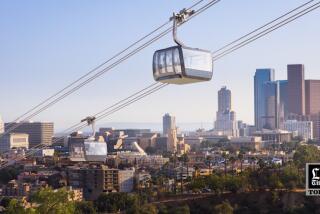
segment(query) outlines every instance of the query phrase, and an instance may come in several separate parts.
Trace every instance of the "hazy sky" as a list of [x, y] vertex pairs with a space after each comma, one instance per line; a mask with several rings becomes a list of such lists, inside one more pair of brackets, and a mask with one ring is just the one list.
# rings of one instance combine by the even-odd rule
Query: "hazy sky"
[[[134, 41], [166, 21], [173, 12], [189, 6], [196, 1], [160, 0], [116, 0], [110, 1], [100, 0], [59, 0], [51, 1], [31, 0], [27, 1], [3, 0], [0, 4], [0, 57], [1, 61], [0, 104], [0, 113], [5, 121], [11, 120], [74, 80]], [[232, 90], [233, 106], [239, 118], [249, 123], [253, 123], [253, 76], [256, 68], [272, 67], [276, 69], [276, 79], [286, 79], [286, 64], [291, 63], [304, 63], [306, 67], [306, 78], [320, 79], [319, 41], [320, 35], [320, 9], [216, 62], [212, 81], [198, 84], [179, 86], [170, 86], [127, 108], [102, 121], [102, 123], [117, 122], [145, 122], [152, 123], [161, 122], [163, 113], [168, 112], [176, 116], [178, 122], [209, 123], [213, 122], [217, 108], [217, 92], [221, 86], [225, 85]], [[59, 129], [78, 122], [85, 116], [93, 114], [153, 82], [152, 69], [152, 55], [155, 50], [174, 45], [170, 34], [119, 66], [40, 115], [33, 120], [54, 121]], [[206, 49], [214, 51], [230, 41], [240, 36], [303, 3], [308, 0], [255, 0], [221, 0], [221, 2], [183, 26], [179, 31], [179, 36], [188, 46]]]

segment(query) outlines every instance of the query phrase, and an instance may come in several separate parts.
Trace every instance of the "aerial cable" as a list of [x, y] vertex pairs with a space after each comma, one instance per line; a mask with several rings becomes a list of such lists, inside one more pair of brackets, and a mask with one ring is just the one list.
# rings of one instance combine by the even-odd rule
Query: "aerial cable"
[[[20, 120], [26, 121], [29, 120], [40, 113], [58, 102], [73, 93], [100, 76], [113, 68], [124, 61], [137, 53], [167, 34], [171, 31], [172, 27], [168, 28], [157, 36], [151, 39], [147, 42], [135, 49], [118, 60], [83, 82], [76, 86], [74, 85], [95, 72], [96, 71], [101, 68], [109, 62], [116, 58], [145, 39], [165, 26], [171, 21], [169, 20], [160, 26], [125, 49], [121, 51], [106, 61], [90, 71], [89, 72], [70, 84], [53, 95], [43, 101], [19, 117], [15, 120], [16, 124], [12, 126], [4, 133], [0, 135], [0, 137], [12, 131], [21, 125], [20, 123], [16, 123]], [[204, 6], [199, 9], [200, 10], [195, 12], [195, 16], [201, 13], [216, 3], [217, 3], [221, 0], [212, 0]], [[204, 0], [200, 0], [190, 7], [188, 9], [195, 7], [200, 4]], [[41, 107], [40, 109], [23, 119], [22, 118], [38, 108]], [[69, 91], [68, 91], [58, 97], [57, 96], [66, 90], [73, 86]], [[50, 102], [49, 101], [56, 97], [56, 99]], [[49, 103], [42, 107], [41, 106], [48, 102]], [[190, 19], [193, 17], [191, 15]]]
[[260, 27], [259, 27], [235, 40], [225, 45], [218, 49], [211, 53], [215, 54], [222, 50], [223, 50], [239, 41], [246, 38], [247, 37], [260, 30], [281, 19], [300, 9], [309, 4], [312, 2], [316, 1], [315, 0], [311, 0], [297, 7], [281, 16], [277, 17], [279, 18], [274, 19], [271, 21], [265, 24]]
[[[320, 2], [318, 2], [318, 3], [302, 11], [295, 15], [290, 17], [292, 19], [286, 19], [286, 21], [285, 23], [281, 22], [282, 23], [281, 25], [277, 24], [273, 26], [276, 27], [274, 26], [278, 27], [276, 29], [277, 29], [299, 18], [316, 9], [320, 7]], [[232, 52], [260, 38], [265, 35], [270, 33], [275, 30], [275, 29], [270, 28], [273, 30], [269, 31], [266, 31], [264, 35], [257, 34], [260, 35], [260, 36], [251, 41], [251, 40], [248, 42], [244, 44], [240, 47], [237, 45], [236, 45], [233, 47], [238, 48], [233, 50], [227, 50], [231, 52], [225, 53], [225, 55]], [[105, 115], [107, 116], [113, 113], [111, 112], [108, 113], [103, 115]], [[150, 93], [140, 98], [141, 99], [146, 96], [147, 96], [153, 92]], [[223, 54], [223, 56], [219, 56], [219, 58], [216, 58], [216, 60], [224, 56]], [[119, 107], [119, 109], [117, 110], [119, 110], [125, 107]], [[249, 33], [250, 36], [253, 33]], [[161, 89], [160, 87], [157, 91]], [[3, 168], [1, 167], [0, 167], [1, 170]], [[277, 18], [278, 20], [280, 19], [278, 18]], [[262, 28], [261, 26], [260, 30]], [[44, 145], [47, 146], [49, 145]], [[312, 2], [311, 0], [310, 2]], [[253, 38], [252, 36], [251, 38]], [[221, 50], [220, 48], [219, 50]], [[103, 118], [102, 116], [101, 118]], [[238, 40], [239, 42], [239, 39]]]
[[[111, 106], [94, 115], [93, 118], [97, 117], [95, 121], [98, 121], [130, 105], [157, 91], [158, 91], [169, 84], [157, 84], [156, 86], [148, 90], [144, 90], [146, 91], [137, 95], [139, 96], [133, 97], [132, 95], [129, 97], [133, 98], [129, 100], [119, 106], [115, 106], [112, 110]], [[33, 147], [28, 151], [27, 150], [26, 154], [21, 157], [15, 158], [1, 164], [0, 165], [0, 169], [4, 168], [12, 163], [23, 159], [32, 155], [38, 151], [49, 146], [50, 145], [42, 144], [38, 144], [37, 146]], [[87, 126], [87, 123], [83, 125], [72, 130], [77, 131]], [[55, 143], [65, 138], [61, 137], [57, 139], [52, 143]], [[151, 86], [147, 87], [150, 88], [150, 87]], [[154, 85], [156, 84], [151, 84]], [[68, 130], [70, 129], [69, 127]]]
[[213, 61], [215, 61], [237, 50], [242, 47], [247, 45], [268, 34], [280, 28], [309, 13], [319, 8], [320, 6], [320, 2], [317, 2], [311, 6], [289, 17], [274, 25], [243, 41], [229, 48], [221, 53], [220, 53], [213, 57]]

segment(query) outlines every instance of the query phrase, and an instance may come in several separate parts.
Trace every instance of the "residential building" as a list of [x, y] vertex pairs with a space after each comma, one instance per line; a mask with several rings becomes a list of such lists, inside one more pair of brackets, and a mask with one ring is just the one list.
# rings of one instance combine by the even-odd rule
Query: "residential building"
[[124, 170], [119, 170], [119, 192], [131, 192], [133, 191], [134, 183], [134, 176], [135, 170], [133, 169], [126, 169]]
[[128, 174], [124, 173], [121, 175], [121, 179], [119, 179], [119, 169], [111, 169], [106, 166], [101, 164], [102, 165], [91, 165], [75, 166], [71, 166], [67, 168], [67, 177], [68, 185], [74, 188], [82, 188], [84, 197], [87, 200], [93, 200], [97, 199], [100, 194], [106, 192], [117, 192], [121, 191], [120, 188], [120, 181], [123, 185], [121, 190], [128, 190], [134, 188], [129, 186], [131, 183], [131, 181], [126, 181], [128, 177]]
[[168, 113], [166, 113], [163, 117], [163, 135], [165, 136], [169, 135], [169, 134], [173, 129], [176, 130], [176, 121], [174, 116], [172, 116]]
[[26, 183], [22, 183], [15, 181], [17, 180], [12, 180], [8, 182], [8, 183], [3, 189], [2, 195], [4, 196], [13, 197], [19, 197], [28, 196], [31, 190], [31, 188], [30, 184]]
[[263, 127], [263, 123], [262, 119], [265, 114], [266, 110], [265, 109], [265, 102], [266, 98], [264, 92], [264, 83], [272, 81], [274, 81], [275, 77], [275, 73], [274, 69], [266, 68], [268, 69], [257, 69], [255, 73], [254, 80], [254, 112], [255, 126], [257, 130], [261, 130]]
[[302, 137], [305, 141], [310, 140], [308, 139], [313, 139], [313, 122], [311, 121], [304, 121], [290, 120], [286, 120], [284, 124], [284, 129], [286, 130], [294, 133], [294, 135]]
[[0, 152], [3, 153], [8, 151], [12, 149], [23, 149], [27, 150], [29, 147], [29, 136], [28, 134], [18, 133], [10, 133], [1, 137], [0, 146]]
[[[9, 133], [24, 133], [29, 135], [29, 146], [30, 148], [41, 144], [46, 145], [51, 145], [54, 132], [54, 124], [50, 122], [22, 122], [18, 123], [6, 123], [5, 126], [5, 132], [9, 131]], [[11, 128], [16, 126], [17, 124], [18, 126], [12, 130], [10, 130]]]
[[302, 64], [292, 64], [287, 66], [288, 86], [288, 110], [290, 114], [297, 115], [305, 115], [305, 78], [304, 65]]

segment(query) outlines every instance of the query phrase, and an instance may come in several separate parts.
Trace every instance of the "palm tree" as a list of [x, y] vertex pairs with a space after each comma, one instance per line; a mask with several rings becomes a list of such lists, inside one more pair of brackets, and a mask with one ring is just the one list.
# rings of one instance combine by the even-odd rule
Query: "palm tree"
[[229, 161], [231, 162], [231, 166], [232, 176], [234, 173], [234, 165], [236, 161], [236, 158], [233, 156], [232, 155], [229, 159]]
[[242, 174], [243, 168], [243, 162], [244, 156], [243, 152], [240, 152], [238, 155], [238, 160], [240, 160], [240, 171]]
[[227, 163], [229, 155], [225, 152], [224, 153], [223, 151], [222, 156], [224, 159], [224, 173], [226, 177], [227, 171]]
[[208, 161], [209, 165], [209, 170], [211, 174], [211, 165], [212, 157], [211, 156], [207, 156], [206, 159]]
[[255, 169], [255, 165], [256, 157], [251, 157], [251, 162], [252, 160], [254, 171]]
[[189, 168], [188, 161], [189, 163], [189, 158], [187, 154], [184, 154], [183, 156], [183, 160], [187, 168], [187, 180], [189, 177]]

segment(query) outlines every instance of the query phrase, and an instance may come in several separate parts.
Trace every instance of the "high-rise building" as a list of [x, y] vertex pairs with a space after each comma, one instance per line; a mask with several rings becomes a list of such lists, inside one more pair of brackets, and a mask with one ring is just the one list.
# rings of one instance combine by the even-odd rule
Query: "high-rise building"
[[[280, 94], [280, 123], [282, 123], [287, 119], [289, 114], [288, 107], [288, 81], [286, 80], [279, 80]], [[283, 117], [283, 118], [281, 117], [282, 115]]]
[[275, 81], [271, 82], [265, 82], [263, 87], [264, 91], [265, 100], [264, 101], [265, 105], [265, 109], [264, 116], [262, 116], [262, 122], [263, 124], [261, 128], [274, 130], [275, 129], [279, 129], [280, 125], [280, 90], [279, 83], [278, 81]]
[[163, 135], [166, 136], [170, 133], [172, 129], [176, 129], [176, 124], [175, 117], [170, 115], [171, 114], [167, 113], [163, 116]]
[[221, 112], [228, 110], [231, 110], [231, 91], [226, 88], [226, 86], [225, 86], [221, 88], [218, 93], [218, 111]]
[[264, 83], [267, 82], [274, 81], [275, 77], [275, 74], [274, 69], [257, 69], [255, 73], [254, 80], [254, 101], [255, 121], [255, 125], [257, 130], [261, 130], [263, 126], [263, 122], [262, 118], [264, 115], [266, 110], [265, 109], [265, 100], [266, 100], [264, 92]]
[[304, 65], [302, 64], [292, 64], [287, 66], [288, 86], [288, 110], [290, 114], [299, 115], [305, 115], [305, 82]]
[[52, 143], [52, 138], [54, 134], [54, 124], [51, 122], [21, 122], [18, 127], [14, 128], [16, 129], [10, 131], [11, 127], [13, 127], [17, 125], [17, 123], [5, 123], [5, 132], [9, 131], [9, 133], [24, 133], [29, 135], [29, 148], [31, 148], [40, 144], [49, 145], [53, 144]]
[[4, 133], [4, 125], [3, 121], [1, 117], [1, 114], [0, 117], [0, 134]]
[[305, 96], [306, 106], [306, 113], [307, 115], [316, 114], [320, 112], [320, 80], [306, 80], [305, 83], [305, 90], [306, 98]]
[[169, 133], [168, 134], [167, 148], [167, 152], [168, 151], [173, 153], [177, 151], [177, 145], [178, 141], [177, 136], [177, 130], [175, 129], [171, 129]]
[[238, 125], [236, 118], [236, 114], [235, 112], [230, 109], [232, 109], [231, 102], [231, 91], [226, 88], [227, 87], [223, 87], [219, 90], [218, 95], [218, 110], [216, 114], [215, 128], [213, 129], [217, 132], [221, 133], [222, 135], [233, 136], [239, 136]]

